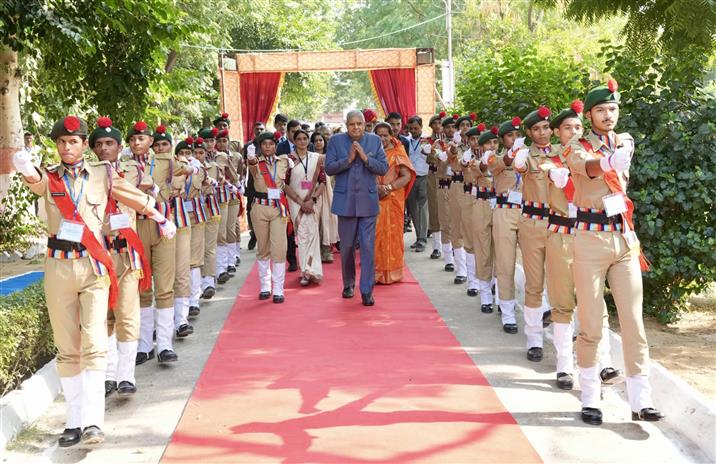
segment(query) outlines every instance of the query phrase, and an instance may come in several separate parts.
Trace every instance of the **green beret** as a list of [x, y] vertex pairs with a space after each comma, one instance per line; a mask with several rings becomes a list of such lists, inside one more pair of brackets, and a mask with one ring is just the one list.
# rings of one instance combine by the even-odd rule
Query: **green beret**
[[112, 126], [112, 120], [107, 117], [100, 117], [97, 121], [97, 126], [92, 132], [89, 137], [89, 146], [94, 147], [96, 140], [102, 138], [113, 138], [120, 146], [122, 143], [122, 134], [118, 129]]
[[226, 122], [229, 126], [231, 122], [230, 123], [229, 114], [227, 113], [223, 113], [220, 115], [215, 119], [213, 121], [214, 126], [216, 126], [221, 122]]
[[467, 137], [476, 136], [480, 136], [481, 132], [481, 130], [477, 127], [472, 127], [466, 132], [465, 136]]
[[166, 140], [170, 142], [171, 143], [173, 142], [171, 134], [167, 131], [166, 127], [162, 125], [161, 125], [157, 127], [152, 135], [154, 142], [156, 142], [162, 140]]
[[553, 129], [558, 128], [564, 120], [571, 118], [577, 118], [582, 119], [581, 114], [583, 111], [584, 105], [580, 100], [576, 100], [571, 104], [570, 108], [563, 109], [550, 123], [550, 128]]
[[446, 114], [444, 111], [438, 114], [434, 115], [429, 119], [429, 123], [428, 126], [432, 125], [435, 121], [438, 121], [442, 123], [442, 119], [445, 118]]
[[620, 100], [620, 93], [618, 90], [618, 83], [613, 79], [609, 79], [607, 86], [599, 86], [589, 91], [584, 102], [584, 111], [588, 111], [596, 105], [604, 103], [615, 103], [619, 104]]
[[273, 143], [277, 143], [275, 133], [270, 132], [266, 131], [267, 132], [262, 132], [256, 139], [256, 140], [255, 144], [260, 146], [262, 142], [266, 140], [271, 140], [275, 142]]
[[203, 128], [199, 131], [198, 136], [203, 138], [204, 139], [215, 139], [219, 132], [217, 128], [211, 128], [205, 127], [207, 128]]
[[445, 118], [441, 121], [441, 124], [444, 126], [451, 125], [455, 125], [456, 121], [457, 118], [454, 117], [455, 115], [451, 116], [449, 116]]
[[522, 122], [521, 118], [515, 117], [510, 120], [504, 122], [499, 126], [498, 135], [501, 137], [505, 135], [510, 132], [514, 131], [519, 130]]
[[476, 113], [472, 112], [468, 115], [466, 115], [458, 118], [456, 122], [456, 126], [458, 126], [464, 121], [468, 121], [472, 127], [473, 122], [476, 118]]
[[185, 149], [187, 149], [192, 150], [192, 146], [185, 140], [183, 140], [176, 144], [176, 145], [174, 149], [174, 153], [179, 155], [180, 150]]
[[482, 132], [478, 140], [478, 145], [482, 145], [486, 143], [491, 140], [499, 138], [498, 137], [498, 131], [496, 127], [493, 127], [492, 130], [487, 130]]
[[134, 123], [127, 133], [127, 139], [126, 137], [127, 143], [133, 135], [141, 135], [152, 136], [152, 132], [147, 123], [141, 120]]
[[86, 137], [88, 134], [88, 130], [87, 123], [76, 116], [67, 116], [60, 119], [54, 124], [50, 134], [50, 137], [53, 141], [62, 136], [81, 136]]
[[539, 122], [544, 121], [550, 121], [551, 110], [545, 106], [541, 106], [540, 108], [528, 114], [523, 121], [526, 128], [530, 128]]

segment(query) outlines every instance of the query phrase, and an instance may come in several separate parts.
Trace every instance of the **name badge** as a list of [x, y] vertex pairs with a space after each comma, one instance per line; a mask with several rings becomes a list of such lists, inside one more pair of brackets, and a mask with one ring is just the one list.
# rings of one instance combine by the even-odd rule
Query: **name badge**
[[190, 200], [184, 200], [183, 202], [184, 208], [186, 212], [193, 212], [194, 210], [194, 202]]
[[623, 194], [619, 193], [616, 193], [602, 197], [603, 202], [605, 211], [608, 217], [610, 217], [621, 214], [627, 211], [627, 206]]
[[475, 186], [473, 186], [471, 190], [471, 194], [472, 196], [476, 196], [477, 194], [477, 187]]
[[58, 230], [57, 238], [61, 240], [65, 240], [78, 243], [81, 243], [81, 241], [84, 229], [84, 224], [80, 222], [69, 220], [63, 219], [60, 225], [59, 232]]
[[497, 200], [495, 197], [489, 199], [490, 208], [493, 209], [495, 209], [496, 208]]
[[115, 214], [111, 214], [109, 218], [110, 222], [110, 227], [113, 231], [130, 227], [130, 221], [129, 216], [125, 213], [119, 213]]
[[577, 216], [577, 207], [572, 203], [568, 203], [568, 217], [571, 218], [576, 218]]
[[632, 250], [638, 250], [640, 246], [640, 242], [635, 231], [628, 231], [623, 234], [623, 236], [626, 242], [628, 247]]
[[521, 205], [522, 203], [522, 192], [511, 190], [509, 190], [508, 193], [508, 200], [507, 198], [508, 203], [517, 204]]
[[271, 200], [280, 200], [281, 196], [281, 190], [276, 188], [269, 188], [268, 191], [268, 198]]
[[304, 180], [305, 181], [301, 181], [301, 189], [306, 190], [311, 190], [313, 186], [312, 181]]

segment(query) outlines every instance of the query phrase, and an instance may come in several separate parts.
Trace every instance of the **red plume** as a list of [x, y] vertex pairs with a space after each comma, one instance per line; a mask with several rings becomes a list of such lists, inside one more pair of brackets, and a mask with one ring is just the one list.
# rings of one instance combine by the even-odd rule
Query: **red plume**
[[458, 113], [453, 113], [452, 118], [455, 120], [459, 119], [459, 117], [460, 117]]
[[167, 133], [166, 132], [167, 130], [165, 126], [164, 125], [160, 125], [156, 127], [155, 132], [161, 134]]
[[228, 130], [221, 130], [223, 131], [219, 132], [218, 137], [222, 138], [226, 137], [227, 138], [229, 137], [229, 133]]
[[217, 136], [219, 132], [218, 128], [215, 127], [211, 129], [211, 134], [214, 138], [215, 137]]
[[616, 80], [614, 79], [609, 79], [607, 85], [609, 91], [613, 93], [617, 91], [619, 87], [619, 86]]
[[470, 120], [475, 121], [477, 118], [477, 116], [475, 112], [470, 112], [469, 115]]
[[63, 124], [66, 130], [72, 133], [73, 132], [81, 128], [81, 123], [79, 119], [75, 116], [68, 116], [64, 118]]
[[141, 132], [147, 129], [148, 126], [147, 126], [146, 122], [140, 120], [140, 121], [135, 122], [134, 126], [133, 127], [135, 131]]
[[200, 145], [204, 143], [204, 139], [201, 137], [197, 137], [196, 142], [197, 145]]
[[512, 118], [512, 124], [514, 127], [518, 127], [520, 126], [522, 121], [520, 117], [515, 116], [515, 117]]
[[98, 127], [103, 129], [108, 128], [112, 126], [112, 120], [108, 117], [104, 116], [97, 118], [97, 123]]
[[480, 123], [477, 127], [477, 129], [481, 132], [485, 131], [486, 129], [486, 124], [484, 123]]
[[541, 106], [538, 110], [537, 113], [539, 117], [543, 118], [547, 118], [551, 115], [551, 111], [549, 108], [545, 106]]
[[192, 145], [194, 142], [194, 140], [192, 136], [190, 135], [185, 139], [185, 143], [189, 145]]
[[374, 110], [370, 109], [364, 109], [363, 112], [365, 122], [372, 122], [376, 120], [377, 120], [377, 115]]
[[229, 118], [229, 114], [225, 112], [221, 114], [222, 119], [227, 119]]
[[282, 137], [282, 133], [279, 131], [275, 131], [273, 135], [274, 135], [274, 139], [277, 141]]
[[441, 111], [439, 114], [440, 119], [441, 118], [444, 118], [446, 116], [446, 112], [445, 111]]
[[490, 130], [494, 135], [498, 135], [499, 131], [499, 128], [496, 126], [492, 126]]
[[581, 100], [577, 99], [572, 102], [572, 103], [570, 107], [572, 111], [573, 111], [578, 114], [582, 113], [584, 108], [584, 104]]

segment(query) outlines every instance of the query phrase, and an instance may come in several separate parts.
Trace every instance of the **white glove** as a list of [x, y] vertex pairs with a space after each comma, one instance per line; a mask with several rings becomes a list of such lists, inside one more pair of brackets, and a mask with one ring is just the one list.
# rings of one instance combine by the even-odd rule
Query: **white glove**
[[191, 158], [190, 161], [190, 165], [196, 169], [197, 171], [201, 169], [202, 165], [200, 161], [195, 158]]
[[561, 167], [559, 168], [554, 168], [549, 171], [549, 176], [557, 188], [563, 189], [567, 184], [569, 176], [569, 169]]
[[422, 145], [422, 149], [423, 153], [427, 155], [431, 153], [432, 149], [431, 145], [427, 143], [425, 143]]
[[488, 151], [486, 151], [482, 156], [480, 160], [481, 164], [488, 165], [489, 163], [490, 157], [494, 155], [494, 151], [490, 150]]
[[245, 189], [243, 181], [240, 181], [237, 185], [238, 192], [243, 195], [244, 195], [245, 191]]
[[631, 158], [631, 152], [628, 148], [622, 147], [617, 149], [614, 153], [606, 157], [600, 158], [600, 166], [603, 172], [608, 172], [614, 170], [621, 171], [625, 171], [630, 168]]
[[129, 147], [124, 147], [121, 153], [121, 156], [133, 156], [133, 154], [130, 148]]
[[22, 150], [15, 153], [13, 157], [13, 164], [16, 170], [26, 177], [31, 177], [37, 174], [37, 172], [34, 167], [32, 163], [31, 155], [26, 151]]
[[461, 135], [457, 130], [454, 134], [453, 138], [453, 142], [457, 144], [460, 144], [462, 140], [462, 136]]
[[448, 158], [448, 156], [446, 152], [445, 151], [441, 151], [438, 155], [438, 159], [443, 162], [446, 162]]
[[247, 148], [247, 155], [248, 159], [252, 160], [256, 158], [256, 148], [254, 144], [250, 144]]
[[232, 184], [228, 184], [231, 191], [235, 194], [239, 193], [239, 190], [236, 185]]
[[160, 189], [157, 184], [154, 184], [152, 187], [151, 192], [153, 195], [154, 196], [158, 195], [160, 191]]
[[213, 178], [209, 177], [209, 180], [212, 187], [217, 187], [219, 185], [217, 180]]
[[466, 166], [471, 160], [472, 158], [472, 152], [470, 151], [465, 151], [462, 156], [462, 164]]
[[174, 223], [170, 221], [160, 213], [157, 210], [151, 218], [158, 223], [160, 230], [160, 235], [171, 239], [175, 236], [176, 232], [176, 227]]
[[514, 142], [512, 149], [514, 153], [524, 146], [525, 142], [525, 137], [520, 137], [515, 140], [515, 144]]
[[517, 169], [522, 169], [525, 167], [527, 158], [529, 153], [529, 149], [523, 148], [518, 151], [515, 156], [514, 160], [514, 164]]

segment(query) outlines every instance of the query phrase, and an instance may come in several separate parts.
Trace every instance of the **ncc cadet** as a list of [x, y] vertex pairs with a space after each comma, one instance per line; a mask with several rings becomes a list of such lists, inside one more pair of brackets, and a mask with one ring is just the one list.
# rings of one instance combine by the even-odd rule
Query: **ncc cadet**
[[[107, 369], [105, 379], [105, 397], [116, 391], [121, 396], [130, 396], [136, 393], [135, 366], [140, 327], [140, 310], [139, 297], [140, 279], [145, 290], [151, 283], [151, 265], [144, 255], [143, 247], [136, 231], [136, 215], [134, 210], [112, 199], [108, 199], [103, 233], [106, 238], [106, 245], [111, 254], [118, 281], [119, 294], [116, 307], [107, 313], [109, 341], [107, 356]], [[151, 190], [154, 184], [151, 178], [143, 175], [141, 165], [130, 156], [120, 157], [122, 149], [122, 133], [114, 127], [109, 117], [100, 117], [97, 121], [97, 126], [89, 136], [89, 145], [100, 160], [104, 161], [131, 185], [143, 191]]]
[[287, 225], [290, 218], [287, 199], [284, 193], [286, 174], [289, 167], [289, 159], [285, 156], [279, 157], [275, 156], [277, 142], [279, 137], [278, 133], [264, 132], [257, 137], [257, 142], [260, 152], [257, 156], [252, 145], [248, 148], [247, 159], [250, 174], [254, 180], [255, 194], [253, 207], [251, 212], [253, 224], [257, 239], [257, 261], [259, 270], [260, 286], [259, 299], [268, 299], [273, 293], [273, 303], [284, 303], [284, 285], [286, 269]]
[[57, 365], [67, 405], [66, 427], [58, 441], [59, 446], [68, 447], [78, 443], [97, 444], [104, 441], [104, 389], [107, 343], [107, 310], [116, 307], [118, 286], [112, 259], [101, 240], [106, 208], [109, 199], [116, 200], [134, 210], [151, 218], [163, 234], [171, 237], [174, 232], [174, 225], [154, 208], [154, 200], [131, 185], [105, 162], [91, 163], [84, 160], [84, 153], [88, 146], [86, 123], [75, 116], [66, 116], [55, 123], [50, 135], [63, 162], [48, 168], [37, 168], [32, 165], [30, 155], [25, 151], [18, 151], [13, 157], [14, 166], [23, 176], [24, 183], [36, 194], [44, 197], [47, 216], [48, 250], [45, 265], [45, 293], [54, 340], [58, 350]]
[[[221, 209], [219, 203], [219, 195], [220, 187], [224, 182], [225, 178], [224, 174], [224, 170], [214, 159], [207, 149], [205, 149], [205, 159], [203, 164], [210, 179], [213, 179], [211, 191], [205, 192], [205, 202], [207, 210], [208, 218], [205, 228], [205, 242], [204, 263], [201, 269], [202, 281], [202, 293], [201, 298], [206, 299], [211, 299], [215, 294], [217, 270], [217, 244], [219, 229], [221, 222]], [[208, 148], [206, 140], [204, 140], [204, 146]]]
[[515, 295], [515, 272], [518, 238], [518, 226], [521, 214], [522, 202], [522, 176], [513, 168], [512, 163], [514, 152], [522, 146], [520, 127], [522, 122], [519, 117], [515, 117], [502, 123], [499, 127], [498, 135], [502, 148], [497, 157], [488, 157], [488, 167], [493, 175], [496, 197], [496, 205], [493, 215], [493, 241], [495, 249], [495, 271], [497, 278], [497, 294], [503, 329], [506, 333], [517, 334], [517, 327], [515, 313], [516, 300]]
[[462, 153], [461, 166], [464, 179], [463, 190], [461, 194], [460, 210], [462, 229], [466, 258], [467, 280], [467, 296], [476, 297], [479, 292], [479, 285], [475, 276], [475, 258], [473, 222], [473, 215], [477, 200], [472, 188], [477, 186], [477, 178], [481, 174], [479, 168], [473, 169], [475, 162], [479, 163], [480, 155], [478, 141], [480, 133], [486, 129], [484, 122], [474, 127], [469, 128], [463, 135], [468, 148]]
[[527, 340], [527, 359], [537, 363], [543, 359], [543, 301], [545, 270], [545, 256], [548, 232], [547, 221], [549, 215], [547, 174], [540, 167], [550, 155], [552, 151], [550, 121], [551, 111], [545, 105], [525, 116], [524, 124], [526, 133], [533, 143], [527, 148], [520, 148], [515, 154], [514, 167], [523, 176], [522, 205], [522, 214], [518, 229], [519, 243], [525, 275], [525, 303], [524, 307], [525, 333]]
[[440, 233], [442, 245], [442, 252], [445, 262], [444, 268], [446, 272], [451, 272], [455, 271], [455, 259], [452, 240], [450, 213], [450, 189], [452, 181], [452, 169], [448, 160], [449, 142], [453, 140], [456, 130], [455, 122], [458, 116], [458, 114], [443, 118], [441, 122], [443, 130], [443, 137], [433, 143], [433, 154], [436, 160], [438, 183], [438, 210], [440, 226]]
[[[442, 247], [440, 225], [438, 207], [438, 168], [437, 159], [434, 155], [434, 150], [431, 149], [430, 157], [428, 155], [429, 171], [427, 180], [428, 212], [428, 235], [432, 237], [433, 246], [433, 250], [430, 256], [431, 259], [439, 259], [442, 255], [441, 251]], [[429, 126], [432, 132], [427, 141], [431, 146], [437, 141], [443, 138], [441, 119], [445, 116], [445, 112], [440, 113], [432, 116], [429, 121]]]
[[216, 147], [217, 151], [227, 153], [232, 170], [236, 173], [237, 179], [235, 183], [235, 188], [231, 188], [229, 192], [229, 199], [227, 225], [227, 271], [231, 274], [235, 273], [240, 260], [240, 223], [239, 218], [242, 214], [243, 210], [243, 200], [242, 196], [244, 189], [244, 185], [243, 180], [245, 168], [243, 158], [240, 152], [236, 152], [231, 150], [230, 138], [229, 133], [230, 121], [228, 113], [223, 113], [213, 121], [215, 127], [219, 130], [216, 141]]
[[[179, 359], [173, 349], [174, 323], [174, 294], [176, 271], [176, 239], [161, 236], [153, 222], [146, 216], [137, 215], [137, 229], [143, 244], [145, 255], [152, 264], [153, 290], [144, 291], [140, 294], [141, 316], [140, 337], [136, 363], [141, 364], [154, 357], [153, 335], [156, 331], [157, 358], [160, 363], [175, 362]], [[150, 176], [155, 184], [157, 209], [167, 216], [169, 220], [176, 224], [174, 203], [186, 176], [193, 174], [193, 168], [176, 160], [172, 152], [172, 138], [164, 126], [159, 125], [149, 137], [154, 154], [143, 160], [144, 174]], [[138, 138], [146, 137], [147, 125], [140, 121], [129, 131], [130, 144], [135, 155], [143, 150], [135, 149], [135, 145], [140, 147]]]
[[493, 299], [492, 292], [494, 252], [494, 247], [492, 237], [493, 210], [496, 204], [494, 182], [493, 176], [488, 167], [490, 158], [495, 156], [499, 145], [498, 138], [499, 128], [494, 126], [489, 130], [483, 130], [477, 141], [480, 158], [475, 160], [473, 169], [476, 173], [476, 184], [471, 191], [477, 201], [473, 204], [473, 216], [472, 225], [473, 243], [475, 259], [475, 275], [479, 287], [481, 303], [481, 310], [484, 314], [493, 312]]
[[633, 420], [658, 421], [665, 417], [653, 406], [649, 377], [649, 351], [642, 318], [642, 270], [648, 270], [648, 264], [641, 252], [639, 241], [634, 231], [633, 218], [634, 205], [626, 193], [634, 147], [633, 138], [628, 133], [616, 134], [614, 130], [618, 120], [620, 95], [616, 81], [610, 80], [607, 85], [594, 88], [587, 95], [584, 102], [584, 112], [593, 129], [582, 138], [574, 137], [564, 151], [575, 188], [574, 201], [577, 211], [573, 269], [577, 299], [580, 330], [577, 340], [577, 362], [580, 369], [579, 378], [581, 389], [582, 421], [596, 425], [602, 424], [602, 413], [600, 407], [600, 376], [597, 356], [598, 344], [603, 335], [604, 295], [605, 277], [609, 280], [610, 287], [619, 315], [626, 373], [626, 386]]

